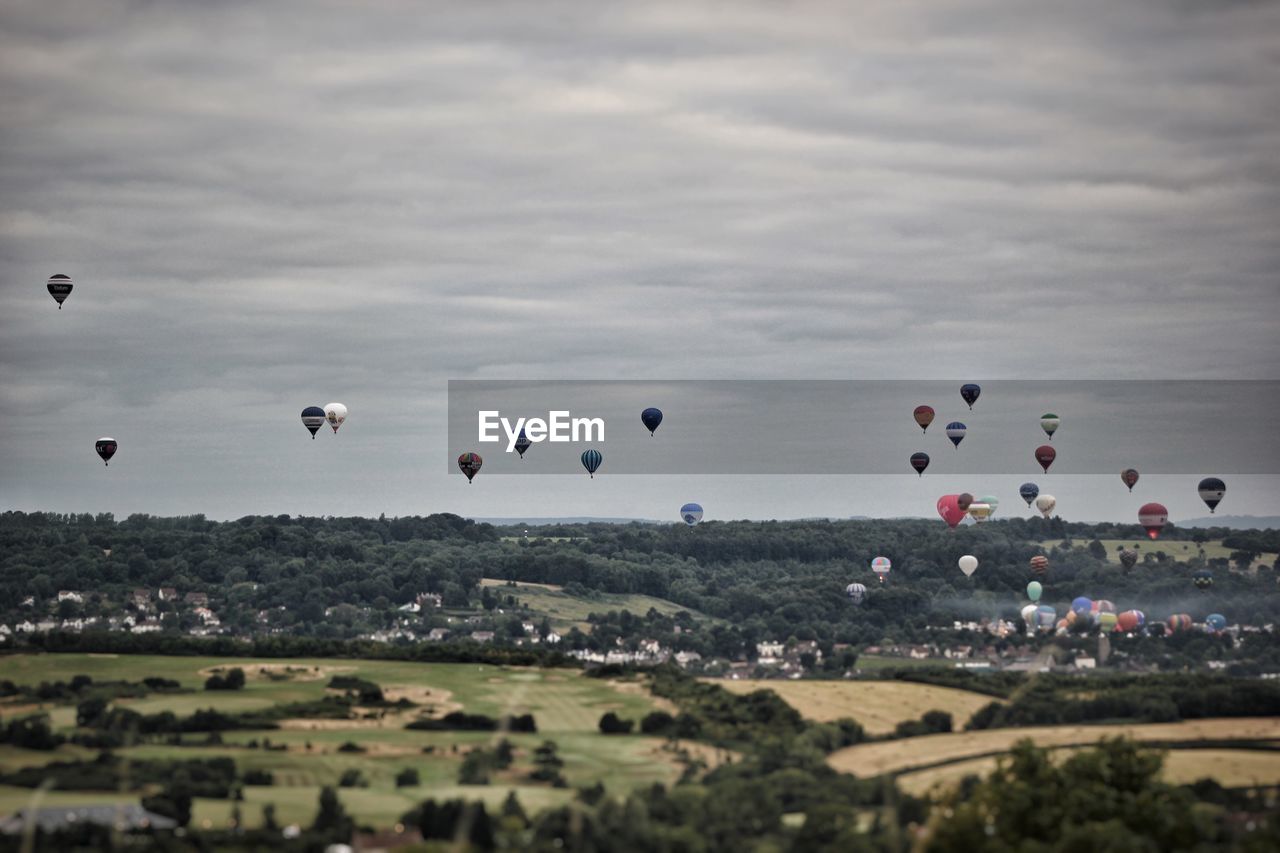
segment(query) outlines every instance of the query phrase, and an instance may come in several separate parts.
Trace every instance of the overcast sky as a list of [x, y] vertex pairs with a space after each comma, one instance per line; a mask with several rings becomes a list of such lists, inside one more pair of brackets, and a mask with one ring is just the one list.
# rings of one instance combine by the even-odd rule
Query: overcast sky
[[[702, 500], [710, 518], [929, 514], [942, 491], [992, 489], [1013, 505], [1018, 479], [919, 485], [915, 477], [549, 477], [445, 476], [448, 379], [1280, 379], [1280, 2], [1138, 2], [627, 3], [157, 2], [9, 0], [0, 7], [0, 508], [155, 514], [422, 514], [673, 517], [684, 500]], [[1066, 518], [1131, 518], [1134, 500], [1113, 476], [1063, 478], [1054, 487]], [[1231, 477], [1223, 512], [1280, 513], [1278, 479]], [[1202, 514], [1193, 476], [1142, 481], [1178, 518]], [[308, 439], [298, 412], [337, 399], [351, 409], [343, 430]], [[44, 289], [50, 273], [71, 274], [76, 288], [61, 312]], [[102, 434], [121, 442], [109, 469], [92, 452]]]

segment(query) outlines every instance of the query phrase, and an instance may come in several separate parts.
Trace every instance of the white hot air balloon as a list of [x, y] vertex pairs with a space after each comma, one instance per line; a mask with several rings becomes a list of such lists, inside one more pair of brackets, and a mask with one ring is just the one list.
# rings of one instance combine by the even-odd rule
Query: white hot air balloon
[[971, 576], [976, 570], [979, 564], [977, 558], [971, 555], [965, 555], [959, 558], [958, 563], [959, 568], [967, 577]]
[[333, 432], [336, 433], [341, 425], [344, 423], [348, 412], [347, 407], [341, 403], [331, 402], [324, 407], [324, 411], [326, 420], [332, 428]]
[[1021, 611], [1021, 615], [1029, 635], [1033, 635], [1036, 630], [1036, 616], [1038, 605], [1033, 602], [1023, 607]]
[[1056, 500], [1052, 495], [1042, 494], [1036, 498], [1035, 503], [1036, 508], [1040, 511], [1045, 518], [1049, 518], [1056, 507]]

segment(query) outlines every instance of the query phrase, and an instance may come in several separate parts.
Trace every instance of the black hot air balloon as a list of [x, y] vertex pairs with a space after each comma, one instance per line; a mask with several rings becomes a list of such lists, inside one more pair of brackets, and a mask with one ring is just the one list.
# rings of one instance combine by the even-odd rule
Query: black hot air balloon
[[99, 439], [95, 443], [95, 449], [97, 453], [103, 460], [105, 465], [109, 464], [109, 460], [113, 457], [117, 450], [118, 446], [116, 440], [110, 437], [104, 437]]
[[962, 385], [960, 392], [963, 400], [966, 402], [970, 409], [980, 396], [981, 390], [979, 384], [970, 383]]
[[1125, 570], [1132, 569], [1138, 560], [1138, 555], [1136, 551], [1128, 549], [1123, 549], [1119, 555], [1119, 562]]
[[317, 406], [309, 406], [304, 409], [301, 414], [301, 418], [305, 428], [309, 430], [314, 441], [316, 431], [326, 423], [326, 416], [324, 410]]
[[526, 451], [531, 447], [532, 443], [528, 437], [524, 428], [521, 429], [515, 442], [514, 446], [522, 460]]
[[911, 455], [910, 460], [911, 467], [921, 476], [928, 466], [930, 462], [930, 458], [928, 454], [923, 452], [917, 452]]
[[1220, 478], [1210, 477], [1201, 480], [1198, 486], [1199, 496], [1209, 508], [1212, 515], [1225, 495], [1225, 484]]
[[1195, 586], [1201, 590], [1206, 590], [1213, 586], [1214, 580], [1212, 572], [1206, 569], [1202, 569], [1193, 573], [1192, 579]]
[[641, 414], [641, 420], [644, 425], [650, 432], [652, 436], [663, 420], [663, 412], [659, 409], [654, 407], [650, 407], [643, 410]]
[[1127, 486], [1131, 493], [1133, 486], [1139, 481], [1139, 472], [1133, 468], [1127, 468], [1122, 471], [1120, 475], [1123, 483]]
[[472, 452], [465, 452], [458, 457], [457, 463], [459, 468], [467, 478], [469, 483], [473, 480], [474, 476], [480, 471], [483, 461], [479, 454]]
[[58, 304], [58, 308], [61, 309], [63, 303], [73, 290], [73, 282], [69, 276], [61, 274], [54, 274], [48, 279], [47, 286], [48, 291]]

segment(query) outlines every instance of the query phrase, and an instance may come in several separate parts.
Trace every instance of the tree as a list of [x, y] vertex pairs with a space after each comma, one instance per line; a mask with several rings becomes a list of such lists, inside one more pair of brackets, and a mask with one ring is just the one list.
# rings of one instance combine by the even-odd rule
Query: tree
[[414, 768], [404, 768], [395, 776], [395, 783], [397, 787], [413, 787], [420, 784], [420, 777], [418, 771]]
[[530, 775], [531, 780], [538, 781], [550, 782], [557, 787], [562, 787], [567, 784], [561, 772], [564, 762], [558, 756], [558, 748], [556, 743], [552, 741], [545, 741], [535, 750], [533, 761], [535, 769]]
[[606, 735], [619, 734], [630, 734], [634, 726], [634, 721], [621, 719], [614, 711], [608, 711], [600, 719], [598, 726], [601, 733]]
[[508, 794], [501, 807], [501, 814], [504, 819], [513, 819], [518, 820], [521, 826], [528, 826], [528, 818], [516, 795], [516, 791], [513, 788]]
[[345, 840], [350, 838], [354, 825], [352, 820], [347, 814], [333, 787], [325, 785], [320, 792], [318, 804], [318, 811], [312, 826], [313, 831], [323, 834], [329, 837]]

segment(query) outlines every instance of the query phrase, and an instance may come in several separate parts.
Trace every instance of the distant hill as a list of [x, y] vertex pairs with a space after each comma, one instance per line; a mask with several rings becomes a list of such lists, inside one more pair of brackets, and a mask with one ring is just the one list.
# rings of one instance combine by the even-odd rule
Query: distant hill
[[471, 517], [474, 522], [491, 524], [497, 526], [540, 526], [596, 523], [625, 525], [633, 523], [650, 524], [674, 523], [672, 522], [662, 522], [650, 519], [603, 517], [529, 517], [525, 518]]
[[1213, 515], [1186, 520], [1176, 521], [1178, 527], [1227, 527], [1239, 529], [1280, 529], [1280, 516], [1270, 516]]

